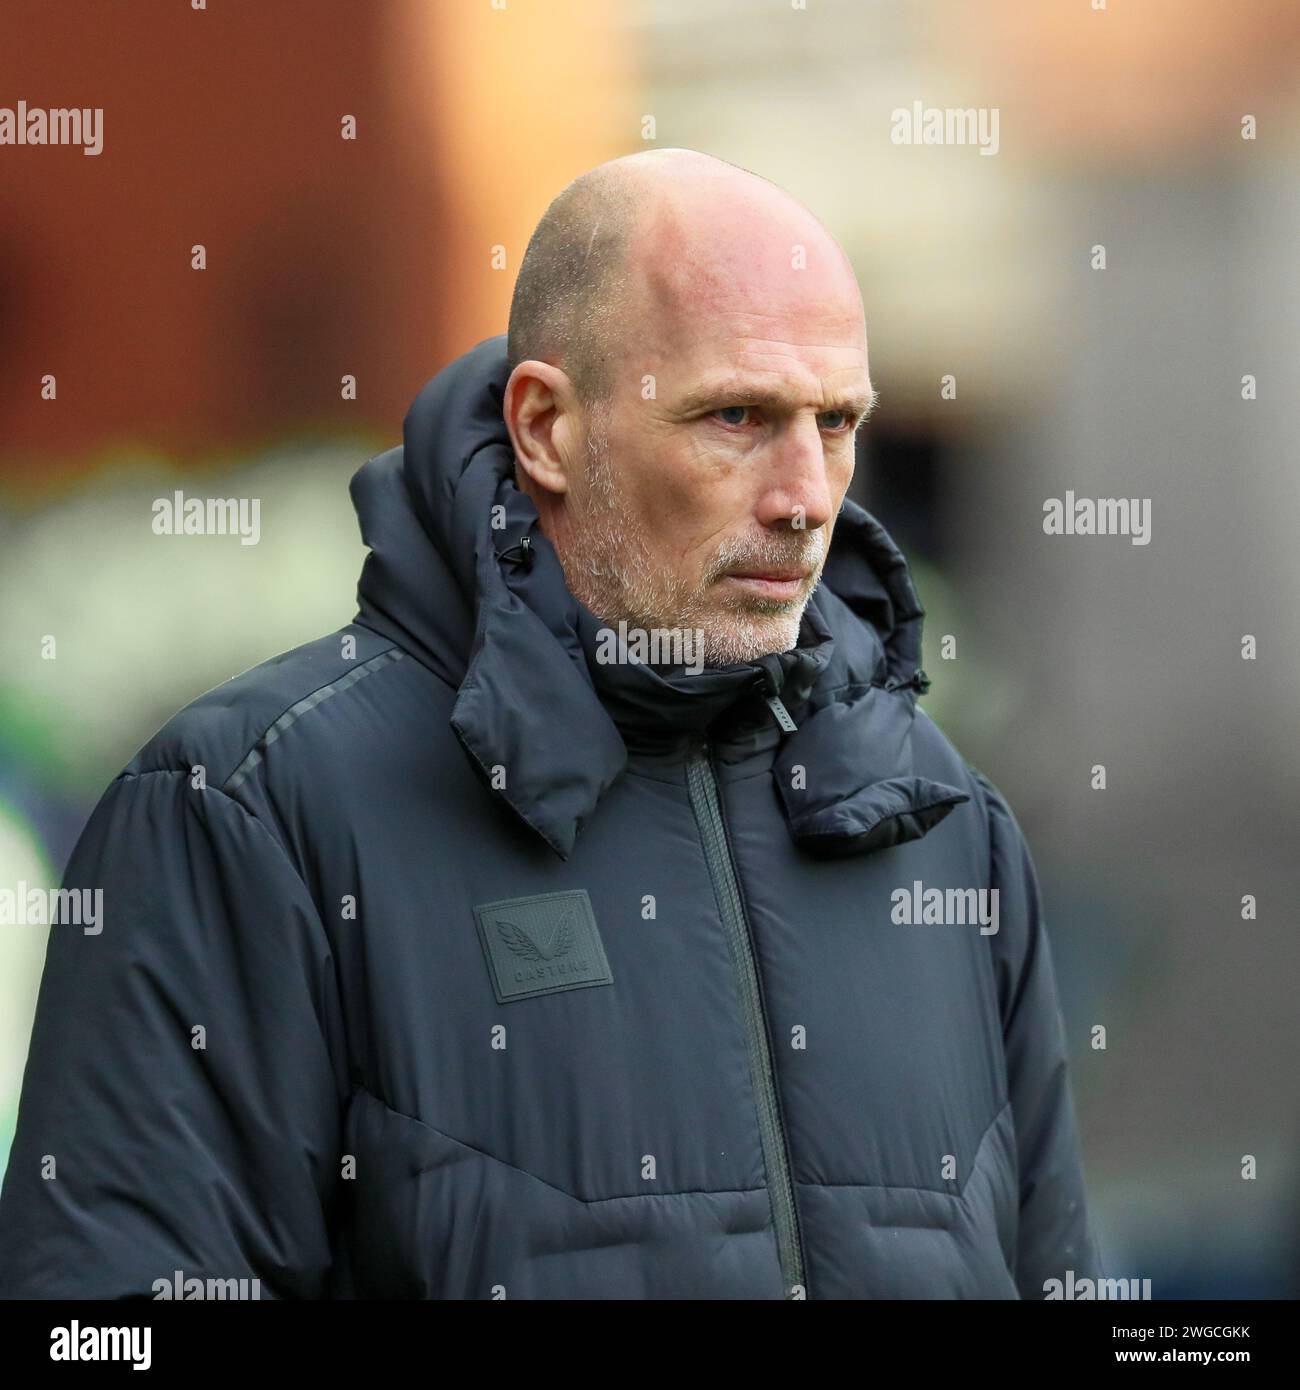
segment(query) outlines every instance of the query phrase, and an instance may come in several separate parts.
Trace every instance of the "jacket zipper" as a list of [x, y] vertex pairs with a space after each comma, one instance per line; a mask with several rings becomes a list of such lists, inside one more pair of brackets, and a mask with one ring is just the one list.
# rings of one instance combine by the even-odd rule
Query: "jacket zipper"
[[757, 1101], [760, 1135], [776, 1232], [778, 1256], [787, 1298], [806, 1297], [804, 1270], [786, 1135], [781, 1119], [770, 1046], [752, 940], [726, 834], [708, 740], [703, 740], [687, 762], [688, 797], [701, 835], [707, 863], [738, 977], [750, 1070]]

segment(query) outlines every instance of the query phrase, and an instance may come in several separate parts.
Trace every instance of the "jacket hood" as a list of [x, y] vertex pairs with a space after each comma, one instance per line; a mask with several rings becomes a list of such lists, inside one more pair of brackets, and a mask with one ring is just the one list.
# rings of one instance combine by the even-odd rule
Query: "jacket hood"
[[968, 796], [955, 788], [912, 775], [911, 738], [917, 692], [929, 687], [920, 665], [922, 613], [903, 557], [882, 526], [859, 505], [845, 498], [820, 583], [808, 603], [796, 647], [752, 662], [704, 669], [603, 660], [609, 631], [568, 590], [557, 555], [541, 530], [536, 508], [514, 482], [514, 455], [502, 413], [507, 370], [505, 334], [486, 339], [440, 372], [418, 393], [404, 421], [404, 445], [369, 460], [352, 479], [351, 493], [369, 553], [360, 576], [358, 621], [396, 642], [457, 690], [450, 725], [490, 787], [564, 859], [598, 803], [627, 765], [629, 750], [711, 739], [752, 747], [780, 740], [771, 770], [793, 840], [810, 853], [837, 855], [867, 852], [921, 837]]

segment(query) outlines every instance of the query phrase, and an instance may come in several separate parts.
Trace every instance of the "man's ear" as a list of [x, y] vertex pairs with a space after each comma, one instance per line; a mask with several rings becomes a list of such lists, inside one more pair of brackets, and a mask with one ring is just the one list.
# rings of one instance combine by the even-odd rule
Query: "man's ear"
[[574, 446], [581, 439], [579, 403], [571, 381], [562, 369], [540, 360], [530, 359], [519, 363], [511, 373], [504, 392], [503, 415], [513, 443], [517, 466], [539, 489], [556, 494], [566, 493], [574, 460], [579, 457]]

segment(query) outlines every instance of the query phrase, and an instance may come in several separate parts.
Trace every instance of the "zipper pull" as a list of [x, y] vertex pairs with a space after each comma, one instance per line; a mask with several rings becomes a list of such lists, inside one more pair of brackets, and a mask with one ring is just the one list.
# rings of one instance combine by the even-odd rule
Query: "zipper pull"
[[767, 688], [763, 695], [764, 700], [780, 728], [787, 733], [796, 732], [798, 727], [777, 693], [778, 685], [773, 665], [777, 660], [776, 656], [761, 659], [762, 675], [761, 682]]
[[797, 730], [797, 725], [780, 699], [776, 694], [764, 696], [765, 701], [772, 713], [778, 725], [784, 732], [791, 733]]

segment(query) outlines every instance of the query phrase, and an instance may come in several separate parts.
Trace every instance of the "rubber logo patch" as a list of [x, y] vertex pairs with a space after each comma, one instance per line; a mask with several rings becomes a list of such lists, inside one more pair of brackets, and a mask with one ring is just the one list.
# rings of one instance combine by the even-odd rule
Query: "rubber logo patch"
[[474, 910], [497, 1002], [503, 1003], [553, 992], [612, 983], [612, 977], [586, 890], [570, 890], [478, 905]]

